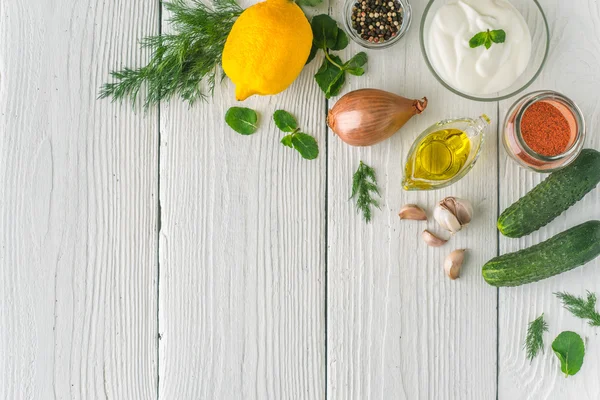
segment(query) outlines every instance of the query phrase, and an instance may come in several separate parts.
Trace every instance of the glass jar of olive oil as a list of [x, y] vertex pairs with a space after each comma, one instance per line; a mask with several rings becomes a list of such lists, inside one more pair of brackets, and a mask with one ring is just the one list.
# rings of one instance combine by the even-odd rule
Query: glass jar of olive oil
[[477, 119], [464, 118], [440, 121], [427, 129], [419, 136], [409, 151], [405, 168], [403, 186], [404, 190], [430, 190], [442, 188], [451, 185], [466, 175], [474, 165], [480, 153], [486, 131], [490, 123], [490, 119], [485, 114]]

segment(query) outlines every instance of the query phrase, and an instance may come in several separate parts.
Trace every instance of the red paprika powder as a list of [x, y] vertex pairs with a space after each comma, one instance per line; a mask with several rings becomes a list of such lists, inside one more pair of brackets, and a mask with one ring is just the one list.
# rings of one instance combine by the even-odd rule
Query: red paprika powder
[[523, 115], [521, 122], [521, 130], [522, 138], [530, 149], [539, 154], [545, 156], [556, 156], [565, 152], [571, 143], [572, 134], [572, 130], [569, 122], [562, 112], [553, 105], [544, 101], [538, 101], [527, 108]]

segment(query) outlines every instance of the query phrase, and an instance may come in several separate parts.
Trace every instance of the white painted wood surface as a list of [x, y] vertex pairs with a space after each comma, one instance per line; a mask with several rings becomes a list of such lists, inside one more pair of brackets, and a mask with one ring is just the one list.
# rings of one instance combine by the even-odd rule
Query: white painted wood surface
[[[600, 294], [600, 259], [596, 259], [585, 266], [546, 280], [517, 288], [502, 288], [499, 293], [499, 399], [600, 399], [600, 329], [591, 327], [584, 321], [573, 316], [562, 307], [554, 292], [564, 291], [583, 296], [587, 290]], [[600, 59], [600, 4], [592, 1], [572, 2], [568, 3], [558, 0], [544, 2], [552, 36], [549, 58], [542, 74], [534, 84], [530, 91], [548, 89], [556, 90], [568, 96], [580, 106], [586, 119], [588, 133], [585, 147], [600, 149], [600, 138], [598, 131], [600, 120], [600, 108], [597, 101], [600, 84], [598, 67]], [[569, 228], [591, 219], [600, 219], [600, 191], [596, 189], [546, 227], [524, 238], [517, 240], [501, 237], [499, 250], [503, 253], [513, 251], [535, 244]], [[500, 207], [506, 208], [542, 180], [546, 176], [527, 171], [519, 167], [501, 151]], [[586, 344], [586, 352], [583, 367], [577, 375], [566, 379], [560, 371], [560, 363], [549, 347], [556, 336], [565, 329], [575, 331], [583, 337]], [[526, 358], [522, 346], [528, 323], [543, 312], [549, 325], [549, 331], [544, 337], [547, 347], [544, 355], [535, 359], [530, 363]], [[507, 101], [500, 103], [500, 113], [505, 114], [512, 103]]]
[[152, 399], [157, 393], [157, 229], [157, 114], [133, 113], [130, 107], [97, 100], [98, 89], [113, 66], [140, 64], [148, 55], [139, 52], [136, 42], [140, 37], [158, 32], [157, 2], [140, 1], [120, 2], [91, 2], [87, 0], [57, 0], [52, 2], [24, 1], [0, 1], [0, 399]]
[[[494, 216], [497, 208], [496, 159], [497, 105], [466, 101], [444, 89], [430, 74], [421, 55], [418, 24], [426, 2], [414, 2], [415, 24], [402, 42], [386, 51], [369, 51], [368, 75], [360, 78], [352, 77], [344, 92], [363, 87], [386, 89], [409, 98], [429, 97], [429, 106], [421, 115], [416, 116], [391, 139], [370, 148], [351, 148], [329, 133], [328, 203], [328, 393], [332, 399], [489, 399], [496, 395], [496, 290], [482, 283], [480, 267], [486, 260], [496, 255]], [[425, 129], [440, 120], [455, 117], [477, 117], [484, 112], [494, 121], [480, 161], [467, 177], [456, 185], [435, 192], [405, 192], [401, 186], [405, 157], [415, 138]], [[397, 214], [403, 204], [416, 203], [431, 213], [435, 204], [448, 194], [471, 199], [476, 209], [474, 223], [458, 234], [445, 246], [438, 249], [428, 248], [419, 235], [426, 228], [442, 233], [431, 217], [429, 223], [401, 221]], [[356, 213], [354, 203], [348, 201], [352, 176], [361, 159], [376, 169], [383, 196], [382, 211], [376, 211], [373, 222], [367, 226]], [[452, 282], [445, 276], [442, 266], [445, 255], [458, 248], [469, 248], [461, 279]], [[353, 54], [361, 49], [353, 43], [345, 53]], [[342, 1], [337, 1], [334, 10], [340, 10]], [[340, 12], [335, 12], [336, 19], [341, 20]]]
[[[298, 80], [284, 93], [268, 98], [252, 98], [242, 104], [260, 112], [260, 130], [252, 136], [241, 136], [224, 123], [225, 110], [235, 105], [234, 84], [228, 83], [219, 88], [210, 103], [192, 108], [176, 101], [161, 107], [161, 191], [162, 225], [160, 240], [160, 399], [319, 399], [325, 396], [325, 192], [326, 160], [325, 99], [311, 76], [317, 71], [314, 63], [306, 69]], [[303, 160], [297, 152], [279, 144], [283, 134], [276, 127], [271, 117], [276, 109], [283, 109], [295, 115], [302, 130], [317, 137], [322, 155], [314, 161]]]
[[[522, 240], [499, 239], [494, 225], [497, 213], [533, 187], [543, 177], [516, 167], [498, 146], [497, 129], [513, 99], [495, 105], [465, 101], [442, 88], [425, 67], [418, 42], [418, 25], [425, 2], [414, 2], [413, 28], [400, 44], [385, 51], [369, 51], [368, 73], [363, 77], [349, 77], [343, 93], [362, 87], [383, 88], [411, 98], [429, 97], [429, 108], [388, 141], [368, 149], [349, 148], [325, 128], [327, 103], [312, 77], [321, 59], [311, 64], [289, 90], [275, 97], [251, 99], [243, 105], [259, 110], [262, 129], [251, 137], [238, 136], [223, 123], [224, 112], [234, 104], [232, 84], [220, 86], [210, 103], [190, 108], [177, 100], [146, 113], [96, 99], [98, 88], [115, 66], [142, 64], [147, 58], [135, 41], [159, 30], [158, 2], [93, 2], [61, 0], [48, 4], [0, 1], [0, 259], [0, 399], [494, 399], [600, 399], [598, 331], [562, 310], [552, 291], [600, 292], [599, 260], [556, 278], [519, 288], [496, 290], [483, 283], [479, 267], [494, 255], [528, 246], [587, 219], [600, 218], [600, 195], [597, 190], [542, 231]], [[600, 118], [597, 104], [600, 7], [595, 1], [544, 2], [553, 35], [551, 53], [544, 72], [532, 89], [556, 89], [573, 98], [582, 107], [589, 126], [588, 147], [600, 148], [595, 128]], [[482, 157], [468, 177], [450, 188], [431, 193], [406, 193], [399, 187], [405, 156], [416, 135], [435, 121], [454, 116], [476, 117], [485, 112], [493, 121]], [[446, 194], [470, 198], [477, 208], [474, 222], [442, 249], [427, 249], [417, 236], [424, 228], [437, 229], [434, 223], [400, 222], [396, 214], [403, 203], [416, 202], [429, 210]], [[521, 350], [527, 323], [543, 311], [549, 320], [548, 346], [560, 331], [572, 329], [586, 336], [588, 348], [584, 365], [578, 376], [564, 379], [550, 350], [530, 364]], [[371, 225], [364, 224], [349, 199], [351, 176], [361, 159], [377, 169], [384, 200]], [[282, 108], [295, 114], [302, 128], [318, 138], [321, 154], [316, 161], [306, 161], [278, 142], [282, 135], [270, 120], [274, 110]], [[470, 249], [461, 279], [452, 283], [444, 276], [441, 265], [446, 253], [462, 246]], [[328, 11], [341, 22], [342, 0], [331, 0]], [[353, 43], [343, 54], [348, 56], [361, 50]]]

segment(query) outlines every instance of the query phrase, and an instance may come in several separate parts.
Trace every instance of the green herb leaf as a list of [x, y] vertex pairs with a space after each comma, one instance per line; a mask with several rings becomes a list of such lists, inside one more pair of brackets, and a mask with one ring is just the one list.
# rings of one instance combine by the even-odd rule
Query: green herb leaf
[[497, 44], [504, 43], [506, 38], [506, 34], [504, 30], [493, 30], [489, 32], [489, 36], [492, 41]]
[[291, 114], [286, 111], [282, 110], [276, 110], [273, 116], [274, 121], [277, 127], [284, 132], [289, 132], [289, 133], [293, 132], [298, 129], [297, 121]]
[[243, 135], [250, 135], [256, 132], [258, 125], [257, 126], [258, 117], [257, 113], [253, 110], [248, 108], [238, 107], [232, 107], [226, 112], [225, 119], [226, 123], [234, 130], [239, 133]]
[[314, 7], [322, 3], [323, 0], [295, 0], [296, 3], [300, 6], [310, 7]]
[[332, 19], [329, 15], [321, 14], [313, 18], [311, 22], [311, 26], [313, 33], [313, 44], [317, 47], [324, 50], [327, 48], [331, 48], [335, 47], [337, 43], [338, 29], [336, 21]]
[[290, 134], [285, 136], [281, 139], [281, 143], [285, 146], [292, 148], [293, 148], [292, 140], [292, 136], [294, 136]]
[[492, 43], [492, 41], [489, 35], [486, 38], [484, 45], [487, 48], [485, 49], [489, 49], [491, 47]]
[[299, 132], [292, 135], [292, 139], [291, 139], [293, 146], [300, 154], [304, 159], [312, 160], [318, 157], [319, 152], [318, 145], [315, 138], [309, 135], [304, 133]]
[[470, 48], [475, 48], [484, 45], [488, 50], [492, 45], [492, 43], [504, 43], [506, 38], [506, 34], [504, 30], [494, 30], [490, 31], [489, 29], [486, 31], [480, 32], [475, 35], [470, 39], [469, 44]]
[[319, 49], [318, 47], [314, 45], [314, 43], [313, 42], [309, 56], [305, 64], [306, 65], [308, 65], [315, 57]]
[[345, 81], [345, 72], [358, 76], [365, 74], [363, 67], [367, 61], [367, 57], [365, 53], [360, 53], [351, 59], [348, 63], [344, 63], [338, 56], [330, 54], [329, 50], [341, 50], [347, 47], [349, 40], [347, 35], [330, 16], [323, 14], [313, 18], [311, 22], [311, 26], [313, 33], [313, 47], [307, 63], [313, 59], [318, 48], [325, 52], [325, 58], [319, 70], [315, 75], [315, 80], [328, 99], [339, 94]]
[[337, 51], [345, 49], [348, 46], [349, 42], [348, 36], [346, 34], [342, 29], [338, 28], [337, 39], [335, 45], [329, 49]]
[[543, 333], [548, 331], [548, 327], [543, 314], [537, 318], [529, 323], [527, 333], [525, 344], [525, 348], [527, 353], [527, 357], [531, 362], [534, 357], [538, 354], [540, 350], [543, 351]]
[[583, 319], [587, 319], [590, 326], [600, 326], [600, 315], [596, 310], [596, 295], [588, 291], [587, 294], [587, 300], [564, 292], [553, 293], [563, 302], [563, 307], [577, 317]]
[[351, 74], [356, 76], [360, 76], [364, 74], [364, 69], [362, 68], [367, 62], [367, 56], [365, 52], [360, 52], [352, 58], [344, 65], [344, 69]]
[[[320, 87], [325, 94], [326, 98], [328, 99], [339, 94], [341, 88], [345, 81], [345, 72], [332, 63], [328, 58], [325, 58], [320, 68], [314, 77]], [[340, 58], [334, 55], [328, 55], [332, 60], [339, 65], [343, 64]]]
[[379, 201], [373, 198], [374, 193], [380, 197], [380, 193], [376, 179], [375, 170], [361, 161], [360, 162], [359, 166], [353, 177], [353, 181], [351, 199], [357, 197], [356, 203], [357, 211], [362, 212], [364, 218], [366, 222], [370, 222], [372, 218], [372, 206], [379, 208], [380, 206]]
[[552, 348], [561, 363], [561, 370], [567, 378], [570, 375], [575, 375], [580, 369], [583, 363], [584, 355], [585, 352], [584, 343], [582, 339], [576, 332], [566, 331], [558, 335], [552, 344]]
[[475, 48], [480, 46], [483, 45], [488, 37], [488, 32], [480, 32], [475, 35], [470, 39], [469, 44], [470, 48]]

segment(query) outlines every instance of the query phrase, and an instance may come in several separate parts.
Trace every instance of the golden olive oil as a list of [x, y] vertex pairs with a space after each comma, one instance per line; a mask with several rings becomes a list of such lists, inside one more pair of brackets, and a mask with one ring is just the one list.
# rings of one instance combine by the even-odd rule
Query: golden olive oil
[[414, 186], [421, 186], [425, 189], [432, 185], [425, 182], [418, 182], [419, 180], [432, 181], [445, 181], [451, 179], [459, 173], [467, 161], [471, 151], [471, 141], [466, 133], [461, 130], [451, 128], [433, 132], [422, 139], [413, 152], [409, 156], [406, 166], [405, 176], [417, 179], [411, 182]]

